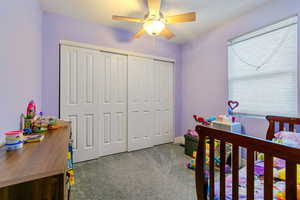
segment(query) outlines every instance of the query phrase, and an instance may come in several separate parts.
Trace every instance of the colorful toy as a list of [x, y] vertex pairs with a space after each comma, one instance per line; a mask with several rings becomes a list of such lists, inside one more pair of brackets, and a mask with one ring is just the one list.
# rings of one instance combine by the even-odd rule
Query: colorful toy
[[227, 103], [228, 106], [227, 113], [230, 117], [231, 116], [233, 115], [233, 111], [239, 106], [239, 102], [237, 101], [229, 100]]
[[6, 148], [8, 151], [13, 150], [15, 150], [23, 148], [23, 132], [19, 130], [15, 131], [12, 131], [5, 133], [6, 139]]
[[195, 150], [193, 153], [193, 158], [189, 161], [186, 163], [186, 167], [190, 169], [193, 169], [194, 170], [196, 166], [196, 159], [197, 153]]
[[225, 167], [225, 173], [230, 173], [231, 169], [231, 167], [230, 166], [226, 164]]
[[[284, 191], [283, 190], [282, 195], [278, 196], [282, 198], [283, 199], [277, 199], [280, 200], [286, 200], [285, 196], [286, 198], [286, 191]], [[300, 193], [300, 185], [297, 185], [297, 200], [299, 199]]]
[[218, 119], [214, 116], [204, 119], [209, 123], [213, 122], [214, 121]]
[[33, 100], [31, 100], [28, 105], [27, 108], [27, 114], [26, 118], [31, 119], [33, 119], [36, 115], [36, 105]]
[[49, 121], [48, 119], [43, 117], [43, 113], [41, 112], [40, 111], [40, 116], [34, 121], [33, 126], [33, 132], [35, 133], [39, 133], [46, 132], [48, 129]]
[[210, 124], [210, 123], [206, 121], [203, 117], [200, 117], [196, 115], [193, 115], [193, 117], [195, 120], [197, 122], [201, 124], [206, 126]]
[[188, 129], [187, 131], [187, 135], [188, 134], [192, 136], [198, 136], [198, 133], [194, 130]]
[[24, 122], [20, 122], [25, 124], [22, 124], [23, 130], [24, 130], [24, 134], [28, 134], [32, 133], [33, 123], [35, 122], [36, 118], [36, 105], [34, 101], [32, 100], [28, 103], [26, 115], [24, 118], [24, 120], [20, 120]]
[[276, 200], [284, 200], [285, 198], [284, 193], [282, 191], [278, 191], [275, 196]]

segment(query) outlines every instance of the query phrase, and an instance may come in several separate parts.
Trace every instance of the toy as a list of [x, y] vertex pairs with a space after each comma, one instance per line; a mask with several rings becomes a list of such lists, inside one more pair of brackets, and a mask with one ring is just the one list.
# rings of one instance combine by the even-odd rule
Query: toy
[[188, 129], [187, 131], [187, 135], [188, 134], [192, 136], [198, 136], [198, 133], [194, 130]]
[[231, 169], [231, 167], [230, 166], [226, 164], [225, 167], [225, 173], [230, 173]]
[[31, 118], [27, 118], [27, 116], [24, 120], [24, 129], [31, 129], [32, 124], [33, 120]]
[[39, 133], [46, 132], [48, 129], [49, 121], [48, 119], [43, 117], [43, 113], [41, 112], [40, 111], [40, 115], [33, 123], [33, 127], [32, 129], [34, 133]]
[[196, 115], [193, 115], [193, 117], [195, 120], [197, 122], [201, 124], [206, 126], [210, 124], [210, 123], [206, 121], [203, 117], [200, 117]]
[[190, 169], [193, 169], [194, 170], [196, 166], [196, 159], [197, 153], [195, 150], [193, 153], [193, 158], [189, 161], [186, 163], [186, 167]]
[[284, 200], [285, 198], [284, 197], [286, 196], [284, 196], [282, 191], [278, 191], [276, 194], [276, 200]]
[[33, 119], [36, 115], [36, 105], [33, 100], [31, 100], [28, 105], [27, 108], [27, 114], [26, 118], [29, 119]]
[[232, 120], [232, 116], [220, 115], [218, 115], [217, 118], [216, 122], [217, 120], [217, 122], [221, 122], [229, 124], [231, 124]]
[[259, 153], [257, 156], [257, 159], [263, 161], [264, 159], [264, 154], [263, 153]]
[[[278, 178], [282, 180], [286, 180], [286, 168], [281, 168], [283, 169], [278, 170]], [[297, 177], [296, 175], [297, 180], [297, 184], [300, 184], [300, 173], [297, 173]], [[299, 171], [300, 169], [300, 165], [297, 165], [297, 171]]]
[[214, 116], [204, 119], [209, 123], [213, 122], [214, 121], [218, 119]]
[[44, 139], [44, 135], [42, 134], [38, 134], [36, 135], [26, 136], [24, 140], [25, 143], [29, 143], [38, 142], [42, 141]]
[[230, 117], [231, 116], [233, 115], [233, 111], [239, 106], [239, 102], [237, 101], [229, 100], [227, 103], [228, 106], [227, 113]]
[[23, 135], [22, 131], [18, 130], [16, 131], [12, 131], [5, 133], [6, 139], [6, 148], [8, 151], [13, 150], [15, 150], [23, 148]]
[[[282, 192], [282, 196], [280, 195], [278, 196], [283, 198], [281, 199], [277, 199], [280, 200], [286, 200], [285, 196], [286, 198], [286, 191], [284, 191]], [[298, 183], [297, 188], [297, 196], [296, 194], [297, 198], [298, 199], [299, 199], [300, 193], [300, 186]], [[277, 197], [277, 194], [276, 195]]]
[[26, 117], [25, 115], [22, 123], [21, 121], [23, 129], [25, 134], [29, 134], [32, 133], [33, 123], [35, 122], [36, 118], [36, 105], [34, 101], [32, 99], [28, 104], [26, 112]]

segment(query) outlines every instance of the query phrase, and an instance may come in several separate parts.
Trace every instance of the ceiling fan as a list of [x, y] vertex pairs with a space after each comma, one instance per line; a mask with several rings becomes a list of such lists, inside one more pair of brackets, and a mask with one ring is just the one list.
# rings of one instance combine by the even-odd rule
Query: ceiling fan
[[149, 12], [143, 17], [145, 18], [140, 18], [126, 17], [113, 15], [112, 18], [114, 20], [126, 21], [130, 22], [141, 23], [143, 24], [143, 26], [138, 32], [133, 35], [134, 38], [139, 38], [139, 37], [147, 32], [149, 35], [158, 36], [156, 35], [161, 35], [165, 37], [166, 39], [170, 39], [176, 36], [165, 26], [168, 24], [180, 23], [187, 22], [191, 22], [196, 20], [196, 13], [194, 12], [186, 13], [178, 15], [172, 16], [164, 16], [160, 10], [161, 4], [161, 0], [147, 0], [148, 2], [148, 6]]

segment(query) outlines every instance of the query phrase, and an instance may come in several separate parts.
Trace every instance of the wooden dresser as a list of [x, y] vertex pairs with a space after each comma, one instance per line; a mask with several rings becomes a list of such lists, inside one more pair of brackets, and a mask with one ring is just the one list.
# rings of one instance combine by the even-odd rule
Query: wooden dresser
[[67, 168], [67, 155], [69, 142], [71, 131], [69, 122], [59, 121], [61, 128], [46, 133], [43, 141], [35, 143], [31, 143], [25, 144], [23, 149], [7, 152], [4, 148], [0, 149], [0, 200], [61, 200], [66, 199], [67, 194], [66, 187], [66, 178], [65, 176]]

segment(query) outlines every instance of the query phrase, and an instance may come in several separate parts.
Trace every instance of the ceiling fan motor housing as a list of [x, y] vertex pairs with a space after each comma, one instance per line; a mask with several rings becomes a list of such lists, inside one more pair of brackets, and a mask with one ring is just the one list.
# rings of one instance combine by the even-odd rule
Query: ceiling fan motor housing
[[166, 22], [162, 13], [160, 11], [159, 14], [157, 14], [147, 13], [144, 18], [144, 22], [143, 27], [147, 32], [149, 34], [155, 36], [159, 35], [161, 32], [165, 27], [165, 22]]

